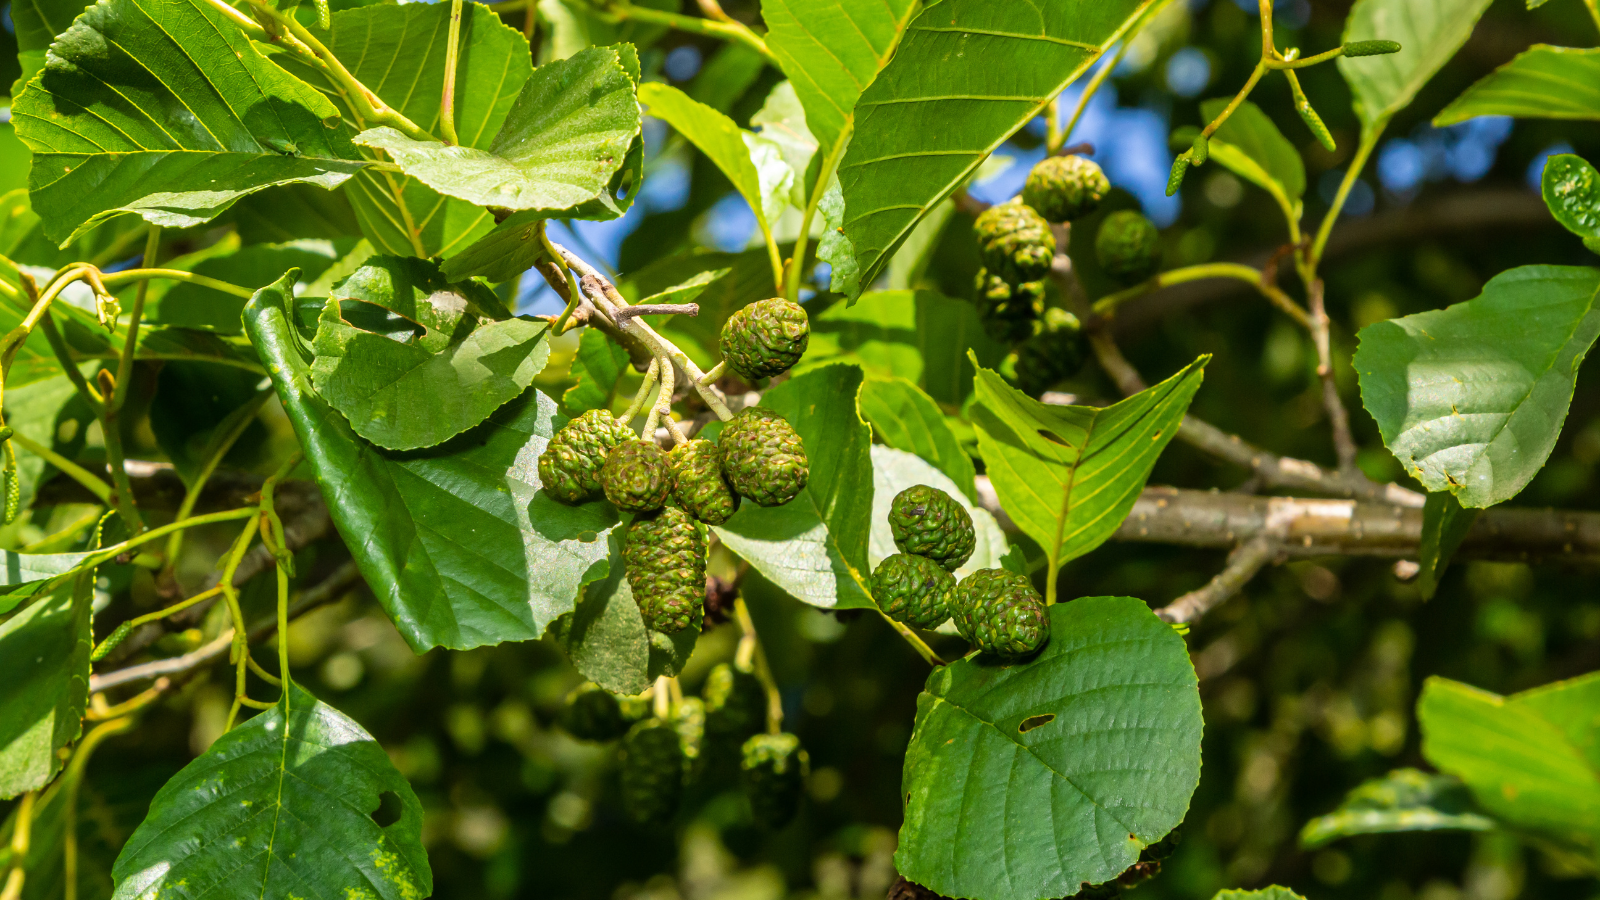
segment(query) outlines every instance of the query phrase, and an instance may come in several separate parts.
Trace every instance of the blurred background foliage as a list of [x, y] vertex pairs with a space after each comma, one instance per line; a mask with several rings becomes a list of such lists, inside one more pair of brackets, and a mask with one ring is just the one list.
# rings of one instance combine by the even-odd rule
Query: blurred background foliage
[[[414, 656], [363, 589], [295, 623], [288, 648], [298, 679], [371, 730], [414, 786], [427, 810], [426, 837], [439, 898], [571, 898], [575, 900], [758, 900], [882, 897], [893, 879], [901, 768], [925, 666], [878, 618], [803, 607], [752, 574], [743, 585], [783, 694], [786, 726], [803, 737], [813, 768], [801, 817], [775, 834], [755, 830], [727, 772], [711, 771], [671, 829], [640, 829], [621, 815], [614, 748], [576, 742], [554, 725], [565, 694], [581, 679], [549, 641]], [[1204, 772], [1178, 850], [1158, 877], [1130, 893], [1141, 900], [1208, 898], [1220, 887], [1282, 883], [1316, 900], [1489, 900], [1600, 897], [1595, 882], [1567, 878], [1535, 851], [1504, 835], [1451, 833], [1361, 837], [1305, 853], [1295, 841], [1300, 827], [1364, 780], [1422, 760], [1413, 708], [1423, 678], [1439, 674], [1504, 694], [1600, 668], [1600, 602], [1590, 572], [1552, 566], [1472, 562], [1451, 568], [1437, 597], [1427, 603], [1383, 561], [1349, 558], [1299, 562], [1269, 570], [1189, 633], [1205, 708]], [[1570, 151], [1600, 159], [1600, 133], [1589, 125], [1484, 118], [1437, 130], [1427, 120], [1471, 83], [1534, 42], [1593, 45], [1592, 25], [1576, 0], [1557, 0], [1530, 12], [1521, 0], [1497, 0], [1462, 51], [1393, 124], [1353, 195], [1325, 266], [1340, 380], [1354, 397], [1353, 333], [1364, 324], [1470, 299], [1491, 275], [1515, 265], [1588, 263], [1580, 242], [1549, 220], [1534, 188], [1546, 155]], [[1126, 207], [1140, 207], [1161, 225], [1166, 265], [1266, 258], [1285, 238], [1271, 198], [1215, 165], [1192, 173], [1179, 197], [1165, 197], [1170, 130], [1200, 123], [1200, 101], [1235, 91], [1260, 52], [1255, 0], [1180, 0], [1136, 38], [1071, 140], [1090, 143]], [[1164, 377], [1203, 352], [1216, 354], [1194, 409], [1203, 418], [1275, 452], [1332, 463], [1309, 343], [1243, 287], [1208, 283], [1172, 289], [1128, 306], [1118, 322], [1123, 349], [1148, 378]], [[658, 121], [647, 121], [648, 174], [641, 200], [620, 221], [554, 226], [554, 235], [649, 290], [676, 280], [650, 265], [693, 247], [726, 254], [730, 266], [759, 239], [753, 215], [722, 175]], [[193, 680], [91, 761], [81, 820], [86, 866], [106, 867], [159, 785], [220, 734], [232, 694], [219, 672]], [[531, 22], [541, 60], [566, 55], [587, 42], [638, 41], [645, 71], [748, 123], [781, 76], [746, 50], [707, 37], [593, 20], [577, 3], [543, 0]], [[1070, 595], [1129, 594], [1159, 605], [1206, 582], [1223, 562], [1219, 552], [1114, 543], [1070, 565], [1062, 580]], [[1332, 65], [1302, 75], [1341, 149], [1324, 152], [1294, 116], [1285, 83], [1271, 78], [1253, 95], [1308, 161], [1307, 219], [1320, 217], [1357, 142], [1346, 86]], [[1600, 504], [1600, 395], [1593, 366], [1583, 374], [1559, 448], [1520, 502], [1590, 509]], [[924, 273], [897, 273], [900, 284], [967, 298], [977, 265], [969, 212], [953, 213]], [[1317, 50], [1338, 44], [1348, 2], [1279, 0], [1279, 44]], [[1041, 121], [1007, 143], [970, 195], [988, 203], [1011, 197], [1043, 150]], [[1173, 443], [1151, 483], [1232, 487], [1246, 478]], [[682, 683], [693, 693], [710, 667], [733, 656], [738, 626], [724, 623], [704, 635]], [[1404, 479], [1365, 412], [1353, 413], [1363, 467], [1377, 480]], [[84, 510], [62, 504], [4, 530], [5, 546], [20, 546], [58, 529]], [[291, 436], [285, 421], [240, 444], [230, 466], [258, 466]], [[193, 402], [229, 409], [250, 384], [195, 383]], [[529, 278], [517, 289], [520, 312], [550, 313], [560, 308], [547, 288]], [[1112, 384], [1091, 365], [1068, 388], [1089, 402], [1114, 398]], [[174, 439], [131, 434], [130, 454], [155, 459]], [[562, 345], [541, 384], [559, 389], [576, 335]], [[15, 78], [15, 47], [0, 46], [0, 84]], [[135, 582], [125, 603], [155, 606], [152, 586]], [[755, 2], [729, 0], [728, 13], [759, 24]], [[166, 638], [177, 653], [201, 638], [198, 630]], [[0, 7], [0, 44], [14, 41], [8, 7]], [[816, 292], [807, 303], [815, 317], [838, 299]], [[238, 227], [252, 227], [252, 204], [240, 204]], [[314, 546], [299, 571], [319, 572]]]

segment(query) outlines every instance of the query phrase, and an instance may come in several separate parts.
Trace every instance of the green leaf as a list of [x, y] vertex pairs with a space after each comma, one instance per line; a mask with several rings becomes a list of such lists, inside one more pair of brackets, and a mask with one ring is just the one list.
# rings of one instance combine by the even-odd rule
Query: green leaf
[[[117, 900], [206, 894], [372, 898], [410, 900], [431, 894], [432, 875], [421, 839], [423, 810], [415, 794], [379, 744], [353, 720], [294, 686], [275, 706], [223, 735], [203, 754], [177, 773], [153, 799], [148, 816], [130, 838], [113, 866]], [[390, 796], [400, 815], [391, 825], [381, 826], [371, 817]]]
[[937, 467], [968, 497], [975, 496], [975, 469], [971, 458], [961, 447], [946, 421], [944, 414], [930, 397], [913, 383], [903, 378], [889, 380], [869, 379], [863, 385], [860, 402], [863, 417], [872, 425], [877, 438], [890, 447], [913, 453]]
[[362, 180], [373, 176], [359, 172], [342, 191], [326, 191], [302, 183], [267, 189], [243, 199], [232, 208], [231, 215], [243, 244], [283, 243], [313, 239], [336, 240], [361, 234], [361, 227], [348, 197], [357, 190]]
[[1515, 496], [1537, 473], [1551, 452], [1571, 402], [1578, 366], [1600, 333], [1600, 312], [1594, 307], [1600, 286], [1600, 270], [1578, 267], [1527, 266], [1500, 273], [1487, 284], [1479, 297], [1451, 307], [1378, 323], [1363, 329], [1353, 363], [1359, 375], [1363, 404], [1376, 420], [1385, 443], [1407, 471], [1431, 492], [1450, 491], [1467, 508], [1485, 508]]
[[1464, 509], [1453, 493], [1429, 493], [1425, 502], [1418, 562], [1420, 567], [1418, 577], [1419, 592], [1424, 600], [1431, 599], [1436, 592], [1440, 581], [1454, 554], [1469, 531], [1480, 511]]
[[580, 336], [579, 347], [571, 367], [570, 376], [577, 382], [563, 394], [562, 401], [563, 411], [572, 418], [587, 410], [609, 408], [618, 381], [623, 374], [628, 363], [628, 356], [625, 350], [596, 328], [585, 328]]
[[92, 641], [90, 630], [93, 578], [76, 577], [0, 624], [0, 683], [7, 687], [0, 695], [0, 799], [6, 799], [45, 786], [63, 765], [58, 751], [78, 738], [88, 697], [89, 657]]
[[332, 291], [343, 300], [360, 300], [402, 317], [423, 333], [418, 342], [429, 351], [440, 351], [451, 343], [463, 339], [480, 321], [506, 319], [511, 317], [499, 298], [489, 288], [470, 280], [453, 284], [444, 276], [439, 265], [433, 261], [401, 257], [377, 256], [366, 259], [350, 274], [335, 284]]
[[90, 7], [55, 43], [45, 68], [16, 99], [11, 113], [19, 135], [35, 154], [29, 185], [49, 238], [64, 245], [97, 223], [122, 212], [135, 212], [153, 224], [186, 228], [209, 221], [243, 196], [272, 185], [306, 181], [331, 190], [366, 165], [353, 148], [331, 102], [269, 61], [230, 18], [202, 0], [108, 0]]
[[326, 304], [313, 346], [318, 356], [312, 366], [313, 381], [321, 396], [348, 418], [355, 432], [378, 446], [400, 451], [435, 446], [486, 420], [491, 413], [526, 390], [548, 359], [547, 323], [517, 318], [481, 324], [463, 338], [436, 352], [351, 327], [340, 317], [338, 304]]
[[1585, 240], [1586, 245], [1595, 252], [1600, 253], [1594, 242], [1600, 241], [1600, 172], [1582, 158], [1569, 154], [1561, 154], [1548, 158], [1542, 177], [1542, 196], [1551, 213], [1562, 226]]
[[538, 68], [528, 80], [488, 149], [412, 139], [389, 127], [371, 128], [355, 137], [358, 144], [386, 151], [404, 172], [437, 191], [479, 206], [553, 213], [574, 211], [584, 207], [616, 205], [610, 194], [613, 177], [619, 173], [640, 130], [641, 117], [633, 80], [616, 48], [594, 48]]
[[1219, 891], [1212, 900], [1306, 900], [1302, 896], [1284, 887], [1275, 885], [1257, 890], [1227, 890]]
[[1581, 850], [1591, 861], [1600, 861], [1600, 720], [1594, 713], [1600, 706], [1600, 672], [1504, 697], [1439, 677], [1427, 680], [1416, 710], [1423, 735], [1423, 755], [1437, 768], [1464, 781], [1483, 810], [1516, 829], [1542, 835]]
[[1009, 349], [987, 335], [972, 303], [928, 291], [887, 291], [864, 294], [853, 306], [839, 303], [812, 317], [812, 334], [806, 355], [796, 367], [797, 372], [843, 359], [859, 364], [872, 379], [905, 378], [925, 390], [935, 401], [953, 408], [960, 407], [972, 391], [974, 365], [967, 355], [970, 349], [981, 366], [998, 367]]
[[1202, 380], [1206, 355], [1165, 381], [1106, 408], [1047, 405], [1024, 395], [990, 369], [978, 369], [973, 417], [980, 451], [1001, 504], [1022, 531], [1044, 548], [1051, 572], [1096, 548], [1115, 532], [1138, 498], [1159, 455], [1173, 437]]
[[838, 365], [817, 369], [791, 378], [764, 394], [760, 404], [781, 413], [801, 436], [811, 469], [807, 488], [787, 505], [765, 508], [746, 501], [727, 523], [714, 529], [725, 544], [775, 584], [802, 602], [825, 608], [873, 607], [867, 588], [867, 552], [873, 496], [873, 475], [870, 457], [870, 428], [860, 417], [857, 402], [863, 375], [856, 366]]
[[1434, 126], [1442, 127], [1483, 115], [1505, 115], [1518, 117], [1584, 120], [1600, 120], [1600, 49], [1583, 49], [1536, 44], [1470, 87], [1434, 119]]
[[917, 288], [928, 268], [938, 247], [946, 226], [955, 212], [955, 203], [951, 199], [946, 199], [929, 211], [894, 255], [888, 266], [886, 287], [890, 290], [908, 290]]
[[89, 5], [81, 0], [14, 0], [10, 6], [10, 15], [15, 28], [17, 47], [22, 52], [46, 50], [57, 35], [66, 31], [76, 17]]
[[777, 147], [785, 163], [793, 174], [791, 186], [787, 199], [788, 204], [803, 211], [808, 198], [806, 182], [807, 171], [818, 148], [818, 142], [808, 129], [804, 112], [792, 82], [784, 81], [774, 87], [761, 108], [750, 120], [751, 127], [760, 127], [759, 135]]
[[[44, 445], [70, 459], [75, 458], [85, 445], [89, 427], [98, 419], [93, 411], [82, 399], [73, 384], [62, 371], [52, 355], [35, 368], [25, 369], [20, 355], [7, 380], [5, 395], [5, 422], [17, 432]], [[41, 458], [19, 447], [17, 455], [18, 471], [21, 477], [19, 508], [26, 509], [32, 505], [38, 486], [55, 470]], [[79, 368], [86, 377], [92, 378], [100, 363], [86, 363]], [[0, 327], [15, 327], [0, 316]], [[44, 374], [44, 379], [32, 380], [29, 375]], [[4, 612], [6, 601], [0, 598], [0, 612]]]
[[289, 277], [258, 292], [245, 311], [246, 331], [270, 370], [280, 398], [326, 498], [332, 519], [372, 590], [416, 652], [438, 645], [457, 649], [539, 637], [556, 617], [572, 610], [586, 571], [606, 554], [606, 534], [617, 522], [615, 510], [601, 501], [571, 508], [541, 493], [536, 460], [559, 425], [555, 402], [532, 388], [503, 407], [480, 426], [435, 450], [398, 454], [368, 445], [312, 388], [309, 367], [292, 321]]
[[1354, 95], [1354, 107], [1366, 133], [1380, 131], [1396, 113], [1408, 106], [1427, 81], [1445, 65], [1465, 42], [1492, 0], [1357, 0], [1346, 21], [1343, 43], [1371, 40], [1389, 40], [1399, 42], [1403, 49], [1393, 54], [1355, 58], [1340, 58], [1336, 63]]
[[660, 675], [676, 676], [686, 663], [696, 643], [699, 631], [690, 627], [671, 635], [647, 630], [625, 575], [618, 530], [611, 532], [611, 553], [607, 561], [596, 563], [598, 578], [587, 584], [574, 612], [559, 619], [551, 627], [551, 634], [583, 677], [614, 693], [633, 695], [646, 691]]
[[639, 101], [646, 106], [651, 115], [666, 122], [708, 157], [729, 180], [754, 211], [763, 234], [770, 236], [772, 225], [787, 203], [794, 177], [777, 144], [761, 136], [742, 130], [727, 116], [668, 85], [652, 82], [639, 86]]
[[444, 261], [443, 272], [450, 280], [459, 281], [479, 275], [492, 283], [508, 282], [520, 276], [546, 256], [539, 236], [541, 225], [545, 217], [542, 213], [527, 210], [510, 215], [466, 249]]
[[[335, 12], [328, 47], [352, 74], [388, 104], [424, 128], [438, 133], [450, 6], [435, 4], [383, 4]], [[465, 201], [445, 196], [404, 173], [363, 173], [351, 181], [347, 191], [364, 233], [381, 251], [403, 256], [432, 257], [454, 254], [489, 233], [495, 222], [488, 211]], [[463, 8], [456, 75], [455, 124], [462, 146], [488, 150], [533, 70], [526, 38], [488, 10], [473, 4]], [[354, 131], [359, 120], [343, 99], [341, 91], [316, 70], [285, 54], [283, 64], [310, 84], [320, 87], [341, 110]]]
[[[305, 280], [315, 279], [342, 258], [357, 243], [351, 237], [337, 243], [326, 240], [299, 240], [285, 243], [248, 246], [228, 255], [204, 260], [191, 268], [194, 273], [253, 290], [272, 283], [289, 269], [298, 269]], [[242, 333], [241, 312], [246, 301], [232, 294], [198, 284], [181, 282], [146, 302], [145, 317], [147, 322], [233, 335]]]
[[732, 272], [731, 268], [721, 268], [701, 272], [685, 281], [670, 286], [639, 301], [642, 304], [680, 304], [692, 302], [704, 292], [708, 286]]
[[1470, 796], [1458, 779], [1447, 775], [1427, 774], [1416, 769], [1404, 768], [1370, 780], [1350, 791], [1336, 810], [1307, 822], [1300, 832], [1300, 845], [1306, 849], [1314, 849], [1341, 838], [1362, 834], [1447, 830], [1487, 831], [1495, 827], [1493, 820], [1474, 812]]
[[1196, 676], [1183, 639], [1137, 598], [1096, 596], [1050, 607], [1051, 639], [1036, 659], [1022, 665], [998, 665], [974, 657], [935, 669], [918, 699], [915, 730], [905, 759], [903, 790], [908, 799], [894, 863], [901, 875], [944, 896], [1008, 900], [1036, 900], [1073, 894], [1083, 885], [1109, 881], [1138, 860], [1140, 852], [1181, 822], [1200, 777], [1201, 709]]
[[846, 0], [763, 0], [760, 11], [768, 29], [765, 40], [804, 108], [806, 123], [826, 156], [847, 142], [854, 126], [857, 101], [895, 51], [907, 25], [919, 6], [915, 0], [886, 0], [880, 3], [853, 3]]
[[1033, 118], [1154, 6], [1156, 0], [1099, 0], [1093, 3], [1012, 4], [978, 0], [944, 0], [928, 5], [910, 25], [892, 59], [859, 97], [855, 133], [838, 171], [845, 205], [844, 233], [852, 245], [862, 286], [869, 286], [925, 214], [964, 183], [996, 148]]
[[49, 580], [77, 568], [91, 554], [84, 552], [45, 554], [25, 554], [6, 550], [0, 552], [0, 615], [7, 613], [46, 586]]
[[868, 549], [868, 561], [873, 570], [884, 559], [899, 552], [888, 524], [889, 511], [894, 497], [904, 490], [915, 485], [924, 484], [940, 489], [955, 499], [972, 517], [976, 535], [974, 554], [955, 573], [958, 578], [982, 568], [998, 568], [1010, 550], [1010, 545], [994, 516], [973, 502], [970, 497], [943, 473], [920, 457], [908, 452], [874, 444], [871, 450], [874, 479], [874, 488], [871, 518], [872, 525]]
[[[1243, 178], [1268, 191], [1291, 221], [1298, 221], [1306, 182], [1304, 166], [1299, 153], [1264, 112], [1252, 102], [1242, 103], [1209, 140], [1209, 152], [1212, 158]], [[1230, 102], [1225, 97], [1206, 101], [1201, 106], [1202, 118], [1213, 121]]]

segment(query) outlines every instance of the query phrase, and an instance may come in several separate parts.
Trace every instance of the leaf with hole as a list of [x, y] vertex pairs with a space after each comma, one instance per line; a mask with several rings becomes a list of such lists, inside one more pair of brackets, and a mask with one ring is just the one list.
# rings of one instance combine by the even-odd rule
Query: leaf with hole
[[862, 287], [870, 286], [923, 216], [968, 181], [985, 159], [1033, 118], [1156, 5], [1155, 0], [1099, 0], [1093, 3], [995, 3], [990, 0], [944, 0], [926, 6], [907, 28], [894, 55], [855, 103], [856, 130], [837, 172], [842, 186], [844, 237], [849, 241]]
[[1508, 63], [1476, 82], [1434, 119], [1435, 127], [1445, 127], [1477, 116], [1491, 115], [1572, 120], [1600, 120], [1600, 49], [1584, 49], [1536, 44]]
[[288, 277], [258, 292], [245, 310], [246, 331], [272, 374], [279, 397], [326, 499], [331, 517], [369, 585], [411, 647], [418, 652], [437, 645], [456, 649], [539, 638], [554, 619], [572, 610], [587, 570], [607, 553], [606, 535], [617, 522], [615, 509], [601, 501], [570, 508], [541, 492], [536, 460], [561, 423], [555, 402], [534, 388], [498, 409], [487, 421], [437, 448], [400, 454], [369, 445], [312, 387], [309, 361], [292, 320], [292, 282]]
[[294, 685], [276, 705], [221, 736], [208, 750], [177, 773], [153, 799], [148, 816], [128, 840], [114, 864], [115, 900], [147, 900], [158, 896], [257, 895], [264, 897], [332, 896], [411, 900], [432, 893], [432, 875], [422, 842], [423, 806], [377, 741], [353, 720]]
[[332, 103], [269, 61], [229, 16], [201, 0], [109, 0], [91, 7], [56, 40], [44, 69], [16, 99], [11, 115], [18, 134], [35, 154], [29, 185], [49, 238], [64, 245], [100, 221], [133, 211], [154, 224], [184, 228], [211, 220], [243, 196], [270, 186], [302, 181], [333, 189], [366, 165], [352, 145]]
[[1202, 723], [1198, 683], [1184, 641], [1142, 601], [1125, 597], [1092, 597], [1050, 606], [1051, 637], [1039, 655], [1026, 663], [1002, 665], [977, 656], [935, 668], [918, 700], [915, 727], [904, 765], [903, 784], [906, 806], [894, 863], [901, 875], [942, 895], [997, 900], [1034, 900], [1072, 895], [1083, 885], [1109, 881], [1137, 861], [1141, 851], [1181, 823], [1199, 779]]
[[1482, 509], [1513, 497], [1527, 485], [1549, 457], [1571, 404], [1578, 367], [1600, 333], [1600, 270], [1580, 267], [1527, 266], [1503, 272], [1490, 280], [1479, 297], [1450, 307], [1378, 323], [1362, 329], [1353, 362], [1359, 377], [1363, 403], [1376, 421], [1384, 441], [1405, 469], [1429, 491], [1453, 493], [1463, 507]]

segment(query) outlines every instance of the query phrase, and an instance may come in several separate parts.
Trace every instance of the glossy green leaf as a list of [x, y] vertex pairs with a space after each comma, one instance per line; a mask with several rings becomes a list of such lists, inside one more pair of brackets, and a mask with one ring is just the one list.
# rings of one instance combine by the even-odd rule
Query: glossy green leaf
[[415, 651], [441, 645], [455, 649], [539, 637], [556, 617], [572, 610], [586, 571], [606, 554], [606, 534], [616, 523], [616, 512], [606, 503], [566, 507], [540, 491], [536, 460], [559, 425], [555, 401], [532, 389], [504, 406], [480, 426], [435, 450], [400, 454], [377, 449], [356, 435], [345, 420], [312, 389], [309, 364], [291, 318], [290, 281], [286, 278], [257, 293], [245, 311], [246, 330], [271, 372], [280, 398], [326, 498], [332, 518], [368, 584]]
[[971, 457], [961, 448], [943, 413], [929, 395], [903, 377], [889, 380], [869, 379], [863, 385], [860, 401], [863, 417], [872, 425], [875, 436], [887, 446], [916, 454], [943, 472], [968, 498], [975, 495], [975, 470]]
[[1419, 567], [1418, 582], [1419, 592], [1424, 600], [1431, 599], [1436, 592], [1444, 572], [1477, 517], [1479, 510], [1463, 508], [1453, 493], [1429, 493], [1424, 508], [1422, 530], [1418, 558]]
[[1168, 379], [1109, 407], [1046, 405], [1014, 389], [992, 370], [979, 369], [975, 382], [977, 403], [971, 413], [977, 432], [979, 448], [1001, 504], [1022, 531], [1044, 548], [1051, 570], [1100, 546], [1121, 524], [1141, 492], [1160, 453], [1171, 440], [1200, 384], [1208, 357], [1202, 357]]
[[[383, 4], [335, 12], [329, 48], [353, 75], [387, 103], [424, 128], [437, 133], [443, 82], [450, 6], [435, 4]], [[364, 233], [382, 252], [422, 257], [449, 256], [489, 233], [495, 222], [488, 211], [465, 201], [445, 196], [407, 174], [390, 172], [360, 174], [346, 189]], [[456, 72], [455, 125], [463, 147], [488, 150], [533, 70], [526, 39], [487, 9], [474, 5], [464, 7]], [[336, 87], [316, 71], [287, 56], [283, 64], [300, 77], [323, 90], [341, 110], [354, 131], [361, 127]]]
[[1403, 49], [1392, 54], [1354, 58], [1341, 57], [1336, 63], [1354, 95], [1354, 104], [1365, 131], [1381, 130], [1395, 114], [1409, 105], [1424, 85], [1449, 61], [1466, 41], [1491, 0], [1357, 0], [1346, 21], [1343, 43], [1370, 40], [1388, 40], [1400, 43]]
[[563, 411], [573, 418], [590, 409], [609, 408], [618, 381], [622, 376], [628, 363], [627, 351], [596, 328], [585, 328], [579, 340], [579, 346], [570, 370], [570, 376], [576, 383], [565, 392], [562, 398]]
[[690, 657], [699, 633], [693, 627], [670, 635], [647, 630], [627, 580], [621, 554], [619, 531], [611, 532], [611, 553], [607, 561], [595, 564], [599, 576], [586, 586], [573, 614], [563, 616], [551, 626], [551, 634], [583, 677], [614, 693], [633, 695], [647, 690], [661, 675], [676, 676]]
[[[377, 742], [359, 724], [296, 686], [274, 706], [223, 735], [204, 753], [176, 774], [155, 797], [145, 820], [129, 839], [113, 867], [117, 900], [251, 895], [265, 897], [312, 896], [412, 900], [432, 893], [432, 875], [421, 839], [423, 810], [414, 792]], [[384, 828], [372, 816], [389, 796], [400, 817]]]
[[930, 291], [887, 291], [865, 294], [853, 305], [837, 304], [812, 317], [812, 333], [807, 353], [795, 370], [799, 371], [844, 359], [858, 364], [874, 379], [902, 377], [918, 385], [939, 403], [958, 408], [971, 393], [975, 367], [967, 355], [970, 349], [981, 366], [998, 367], [1009, 349], [986, 333], [972, 303]]
[[1578, 849], [1592, 861], [1600, 861], [1600, 716], [1600, 672], [1505, 697], [1437, 677], [1427, 680], [1416, 710], [1423, 735], [1422, 754], [1440, 771], [1460, 778], [1468, 786], [1480, 807], [1510, 827], [1540, 835]]
[[331, 190], [364, 166], [329, 100], [268, 61], [230, 18], [202, 0], [109, 0], [89, 8], [55, 43], [45, 69], [16, 100], [11, 113], [19, 134], [35, 155], [29, 184], [47, 236], [64, 245], [96, 223], [123, 212], [136, 212], [151, 223], [182, 228], [207, 222], [243, 196], [272, 185], [306, 181]]
[[918, 700], [915, 730], [906, 756], [902, 790], [908, 800], [894, 863], [903, 876], [944, 896], [1008, 900], [1037, 900], [1074, 894], [1082, 885], [1109, 881], [1138, 860], [1140, 852], [1182, 821], [1199, 780], [1202, 721], [1197, 679], [1183, 640], [1139, 599], [1095, 596], [1050, 607], [1051, 639], [1036, 658], [1022, 665], [1000, 665], [978, 656], [935, 668]]
[[[358, 300], [390, 312], [413, 324], [422, 333], [417, 343], [431, 351], [440, 351], [451, 343], [464, 339], [480, 321], [510, 319], [510, 313], [491, 290], [474, 281], [449, 282], [436, 262], [405, 257], [375, 256], [366, 260], [332, 287], [332, 294], [343, 300]], [[361, 327], [366, 328], [365, 322], [356, 322]]]
[[884, 559], [899, 552], [888, 524], [889, 511], [894, 497], [907, 488], [921, 484], [932, 486], [950, 495], [967, 511], [973, 520], [976, 542], [973, 554], [955, 573], [958, 578], [978, 569], [1000, 567], [1002, 558], [1010, 551], [1010, 545], [994, 516], [978, 505], [945, 474], [915, 454], [876, 444], [871, 447], [874, 481], [871, 527], [867, 559], [873, 570]]
[[892, 55], [919, 4], [913, 0], [889, 0], [879, 3], [853, 3], [842, 0], [763, 0], [760, 11], [768, 30], [765, 40], [804, 108], [806, 122], [825, 155], [833, 152], [850, 139], [858, 99]]
[[867, 554], [873, 493], [870, 427], [859, 417], [858, 398], [863, 376], [857, 367], [837, 364], [792, 377], [764, 394], [760, 403], [782, 414], [800, 435], [811, 466], [808, 486], [797, 498], [782, 506], [765, 508], [746, 501], [727, 523], [714, 529], [728, 548], [749, 562], [769, 580], [799, 600], [823, 608], [873, 607], [867, 588]]
[[894, 56], [856, 102], [856, 130], [838, 171], [845, 209], [843, 227], [859, 268], [859, 285], [868, 287], [925, 214], [964, 183], [996, 148], [1035, 116], [1153, 6], [1157, 0], [1099, 0], [1093, 3], [995, 3], [990, 0], [946, 0], [928, 5], [908, 27]]
[[777, 144], [740, 128], [727, 116], [668, 85], [653, 82], [640, 85], [639, 99], [652, 116], [665, 121], [709, 158], [729, 180], [755, 213], [760, 228], [764, 234], [770, 234], [772, 225], [787, 203], [794, 177]]
[[1474, 811], [1471, 798], [1458, 778], [1424, 772], [1406, 767], [1368, 781], [1350, 791], [1336, 810], [1307, 822], [1300, 832], [1300, 843], [1303, 848], [1314, 849], [1341, 838], [1362, 834], [1447, 830], [1486, 831], [1495, 827], [1494, 821]]
[[1592, 251], [1600, 254], [1600, 172], [1582, 158], [1569, 154], [1551, 156], [1546, 162], [1541, 185], [1543, 199], [1553, 215], [1562, 226], [1582, 238]]
[[0, 683], [7, 687], [0, 695], [0, 800], [45, 786], [63, 765], [58, 751], [78, 738], [88, 697], [89, 657], [92, 641], [90, 629], [93, 581], [89, 578], [76, 576], [0, 624]]
[[[354, 246], [355, 239], [347, 238], [337, 243], [326, 240], [302, 240], [285, 243], [248, 246], [228, 255], [205, 260], [192, 267], [194, 273], [253, 290], [272, 283], [290, 268], [299, 269], [303, 280], [312, 280], [328, 270]], [[242, 333], [241, 312], [246, 301], [230, 293], [197, 284], [179, 282], [162, 294], [147, 301], [144, 318], [151, 324], [168, 325], [232, 335]]]
[[436, 191], [483, 207], [563, 213], [596, 203], [615, 203], [610, 193], [613, 177], [621, 170], [640, 129], [641, 117], [634, 83], [617, 48], [594, 48], [538, 68], [528, 79], [488, 149], [412, 139], [389, 127], [372, 128], [356, 136], [357, 143], [387, 152], [401, 169]]
[[1578, 367], [1600, 333], [1600, 269], [1528, 265], [1499, 274], [1488, 283], [1479, 297], [1451, 307], [1378, 323], [1363, 329], [1353, 362], [1359, 376], [1363, 403], [1376, 421], [1385, 443], [1408, 472], [1430, 492], [1449, 491], [1467, 508], [1484, 508], [1515, 496], [1535, 475], [1551, 453], [1571, 401]]
[[[1268, 191], [1291, 220], [1298, 221], [1306, 182], [1305, 169], [1299, 153], [1266, 114], [1252, 102], [1242, 103], [1208, 142], [1210, 157], [1245, 179]], [[1202, 119], [1213, 121], [1228, 104], [1229, 99], [1219, 98], [1206, 101], [1201, 105]]]
[[1518, 117], [1584, 120], [1600, 120], [1600, 49], [1583, 49], [1537, 44], [1508, 63], [1476, 82], [1434, 119], [1435, 127], [1442, 127], [1483, 115], [1505, 115]]

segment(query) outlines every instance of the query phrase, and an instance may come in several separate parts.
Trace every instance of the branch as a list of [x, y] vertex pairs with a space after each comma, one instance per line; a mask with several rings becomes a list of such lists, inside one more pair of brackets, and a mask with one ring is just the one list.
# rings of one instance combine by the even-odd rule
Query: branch
[[690, 303], [688, 304], [653, 304], [633, 305], [617, 310], [614, 317], [619, 324], [628, 319], [642, 315], [683, 315], [691, 317], [697, 317], [699, 310], [698, 304]]
[[1155, 613], [1162, 619], [1170, 623], [1191, 623], [1197, 621], [1217, 605], [1240, 591], [1260, 570], [1280, 556], [1281, 550], [1278, 536], [1270, 532], [1262, 532], [1241, 545], [1230, 555], [1226, 568], [1202, 588], [1189, 592]]

